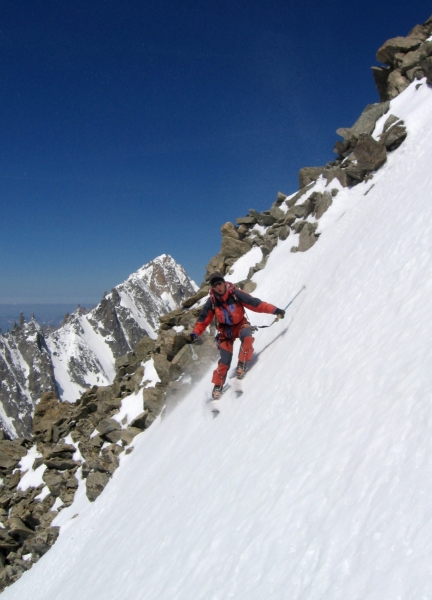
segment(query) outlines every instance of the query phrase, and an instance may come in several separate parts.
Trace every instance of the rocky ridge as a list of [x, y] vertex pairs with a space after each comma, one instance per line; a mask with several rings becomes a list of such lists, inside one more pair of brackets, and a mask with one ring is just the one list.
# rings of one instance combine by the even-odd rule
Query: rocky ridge
[[71, 315], [67, 315], [63, 324], [58, 330], [46, 336], [33, 318], [26, 324], [23, 315], [12, 331], [0, 336], [0, 425], [9, 437], [22, 437], [31, 433], [31, 417], [35, 406], [45, 391], [54, 391], [62, 400], [75, 401], [83, 392], [94, 384], [103, 385], [113, 381], [115, 374], [114, 359], [132, 350], [143, 336], [156, 337], [160, 316], [179, 306], [180, 302], [195, 292], [196, 287], [183, 270], [170, 256], [162, 255], [144, 266], [105, 296], [96, 307], [88, 312], [80, 308]]
[[[270, 209], [261, 213], [251, 209], [249, 214], [223, 226], [221, 250], [207, 265], [206, 279], [195, 294], [182, 302], [182, 306], [160, 317], [161, 324], [156, 339], [144, 336], [131, 352], [117, 358], [115, 380], [110, 386], [94, 386], [72, 404], [59, 402], [54, 393], [45, 394], [36, 409], [33, 423], [34, 439], [0, 440], [0, 470], [4, 478], [0, 494], [1, 519], [4, 529], [0, 530], [1, 561], [4, 567], [0, 574], [1, 586], [9, 585], [43, 555], [55, 541], [59, 529], [51, 525], [58, 512], [72, 503], [76, 489], [85, 484], [88, 499], [94, 501], [103, 490], [119, 463], [119, 454], [133, 450], [133, 438], [149, 427], [157, 417], [180, 399], [183, 392], [217, 358], [211, 332], [202, 336], [201, 344], [187, 345], [183, 333], [190, 331], [198, 315], [203, 298], [209, 293], [208, 276], [215, 268], [228, 275], [235, 273], [235, 262], [254, 248], [259, 248], [260, 258], [243, 279], [234, 283], [250, 293], [256, 288], [252, 275], [264, 268], [269, 255], [280, 240], [285, 240], [291, 235], [295, 241], [292, 252], [305, 252], [319, 240], [319, 220], [334, 201], [340, 189], [373, 178], [374, 172], [384, 164], [388, 152], [394, 151], [408, 135], [402, 121], [390, 111], [389, 97], [381, 97], [383, 102], [367, 106], [353, 127], [337, 130], [344, 139], [335, 145], [337, 159], [322, 167], [306, 167], [299, 172], [299, 191], [289, 196], [279, 193]], [[417, 47], [418, 64], [424, 75], [416, 85], [432, 84], [424, 69], [423, 48], [432, 32], [432, 18], [418, 26], [409, 34], [421, 32], [424, 39]], [[413, 51], [408, 38], [396, 38], [383, 45], [393, 49], [399, 43], [397, 54], [407, 54]], [[377, 140], [373, 135], [378, 120], [385, 117], [385, 122]], [[26, 487], [24, 483], [29, 474], [33, 477], [38, 471], [41, 479]], [[133, 399], [136, 410], [126, 415], [125, 408]], [[395, 57], [388, 69], [399, 70]], [[394, 90], [389, 77], [386, 90]]]
[[12, 331], [0, 336], [0, 428], [15, 437], [25, 435], [31, 431], [31, 420], [36, 400], [40, 398], [47, 389], [56, 390], [56, 385], [51, 358], [42, 330], [33, 316], [27, 324], [22, 314], [20, 320]]

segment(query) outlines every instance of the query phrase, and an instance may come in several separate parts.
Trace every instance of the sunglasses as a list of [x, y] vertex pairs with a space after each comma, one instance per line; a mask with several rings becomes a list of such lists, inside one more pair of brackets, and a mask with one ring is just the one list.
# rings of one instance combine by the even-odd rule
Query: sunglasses
[[225, 283], [226, 282], [222, 280], [218, 280], [214, 282], [211, 285], [212, 288], [214, 288], [220, 285]]

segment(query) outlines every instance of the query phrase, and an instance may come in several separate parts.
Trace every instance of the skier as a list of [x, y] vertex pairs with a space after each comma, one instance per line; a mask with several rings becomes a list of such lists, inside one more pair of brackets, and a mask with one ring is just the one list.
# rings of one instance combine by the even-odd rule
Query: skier
[[232, 283], [226, 282], [223, 275], [219, 272], [214, 272], [209, 279], [211, 287], [208, 299], [202, 308], [192, 333], [185, 337], [188, 344], [196, 341], [215, 317], [218, 331], [216, 340], [220, 353], [217, 369], [213, 372], [212, 382], [214, 386], [212, 394], [212, 400], [218, 400], [222, 394], [224, 382], [231, 363], [233, 352], [233, 346], [235, 339], [240, 338], [241, 344], [238, 363], [236, 370], [237, 379], [242, 379], [246, 371], [247, 363], [251, 360], [253, 353], [253, 340], [251, 326], [245, 314], [245, 307], [255, 312], [273, 314], [284, 318], [285, 311], [251, 296], [243, 291], [234, 287]]

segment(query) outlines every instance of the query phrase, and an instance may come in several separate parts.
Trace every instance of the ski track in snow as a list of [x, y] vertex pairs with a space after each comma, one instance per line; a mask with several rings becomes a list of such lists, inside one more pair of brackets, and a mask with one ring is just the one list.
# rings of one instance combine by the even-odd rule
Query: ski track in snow
[[[166, 420], [159, 420], [135, 440], [133, 453], [122, 456], [120, 468], [95, 504], [82, 503], [78, 517], [65, 523], [57, 544], [19, 581], [3, 592], [4, 600], [82, 600], [130, 598], [137, 600], [265, 600], [383, 600], [432, 598], [432, 404], [432, 363], [430, 307], [432, 303], [432, 236], [430, 224], [432, 193], [432, 91], [424, 84], [416, 91], [414, 84], [391, 103], [390, 111], [405, 120], [409, 137], [370, 181], [340, 192], [320, 222], [320, 241], [306, 253], [291, 253], [292, 235], [271, 253], [266, 268], [254, 276], [258, 286], [254, 295], [283, 307], [304, 284], [308, 287], [288, 310], [285, 320], [256, 334], [257, 361], [242, 383], [245, 394], [238, 400], [230, 390], [222, 397], [222, 414], [213, 420], [200, 407], [210, 388], [210, 371]], [[250, 314], [254, 323], [269, 323], [269, 315]], [[321, 179], [314, 189], [325, 186]]]

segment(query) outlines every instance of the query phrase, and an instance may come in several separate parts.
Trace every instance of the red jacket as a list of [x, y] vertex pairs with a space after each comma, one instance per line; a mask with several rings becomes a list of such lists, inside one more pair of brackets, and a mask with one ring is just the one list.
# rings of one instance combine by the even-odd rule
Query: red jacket
[[243, 291], [234, 287], [231, 283], [227, 282], [225, 294], [221, 297], [211, 289], [210, 296], [204, 305], [200, 313], [194, 328], [193, 332], [200, 336], [215, 317], [218, 329], [223, 332], [226, 337], [231, 337], [230, 332], [231, 326], [239, 324], [245, 317], [245, 308], [249, 309], [255, 312], [262, 313], [274, 314], [276, 307], [251, 296]]

